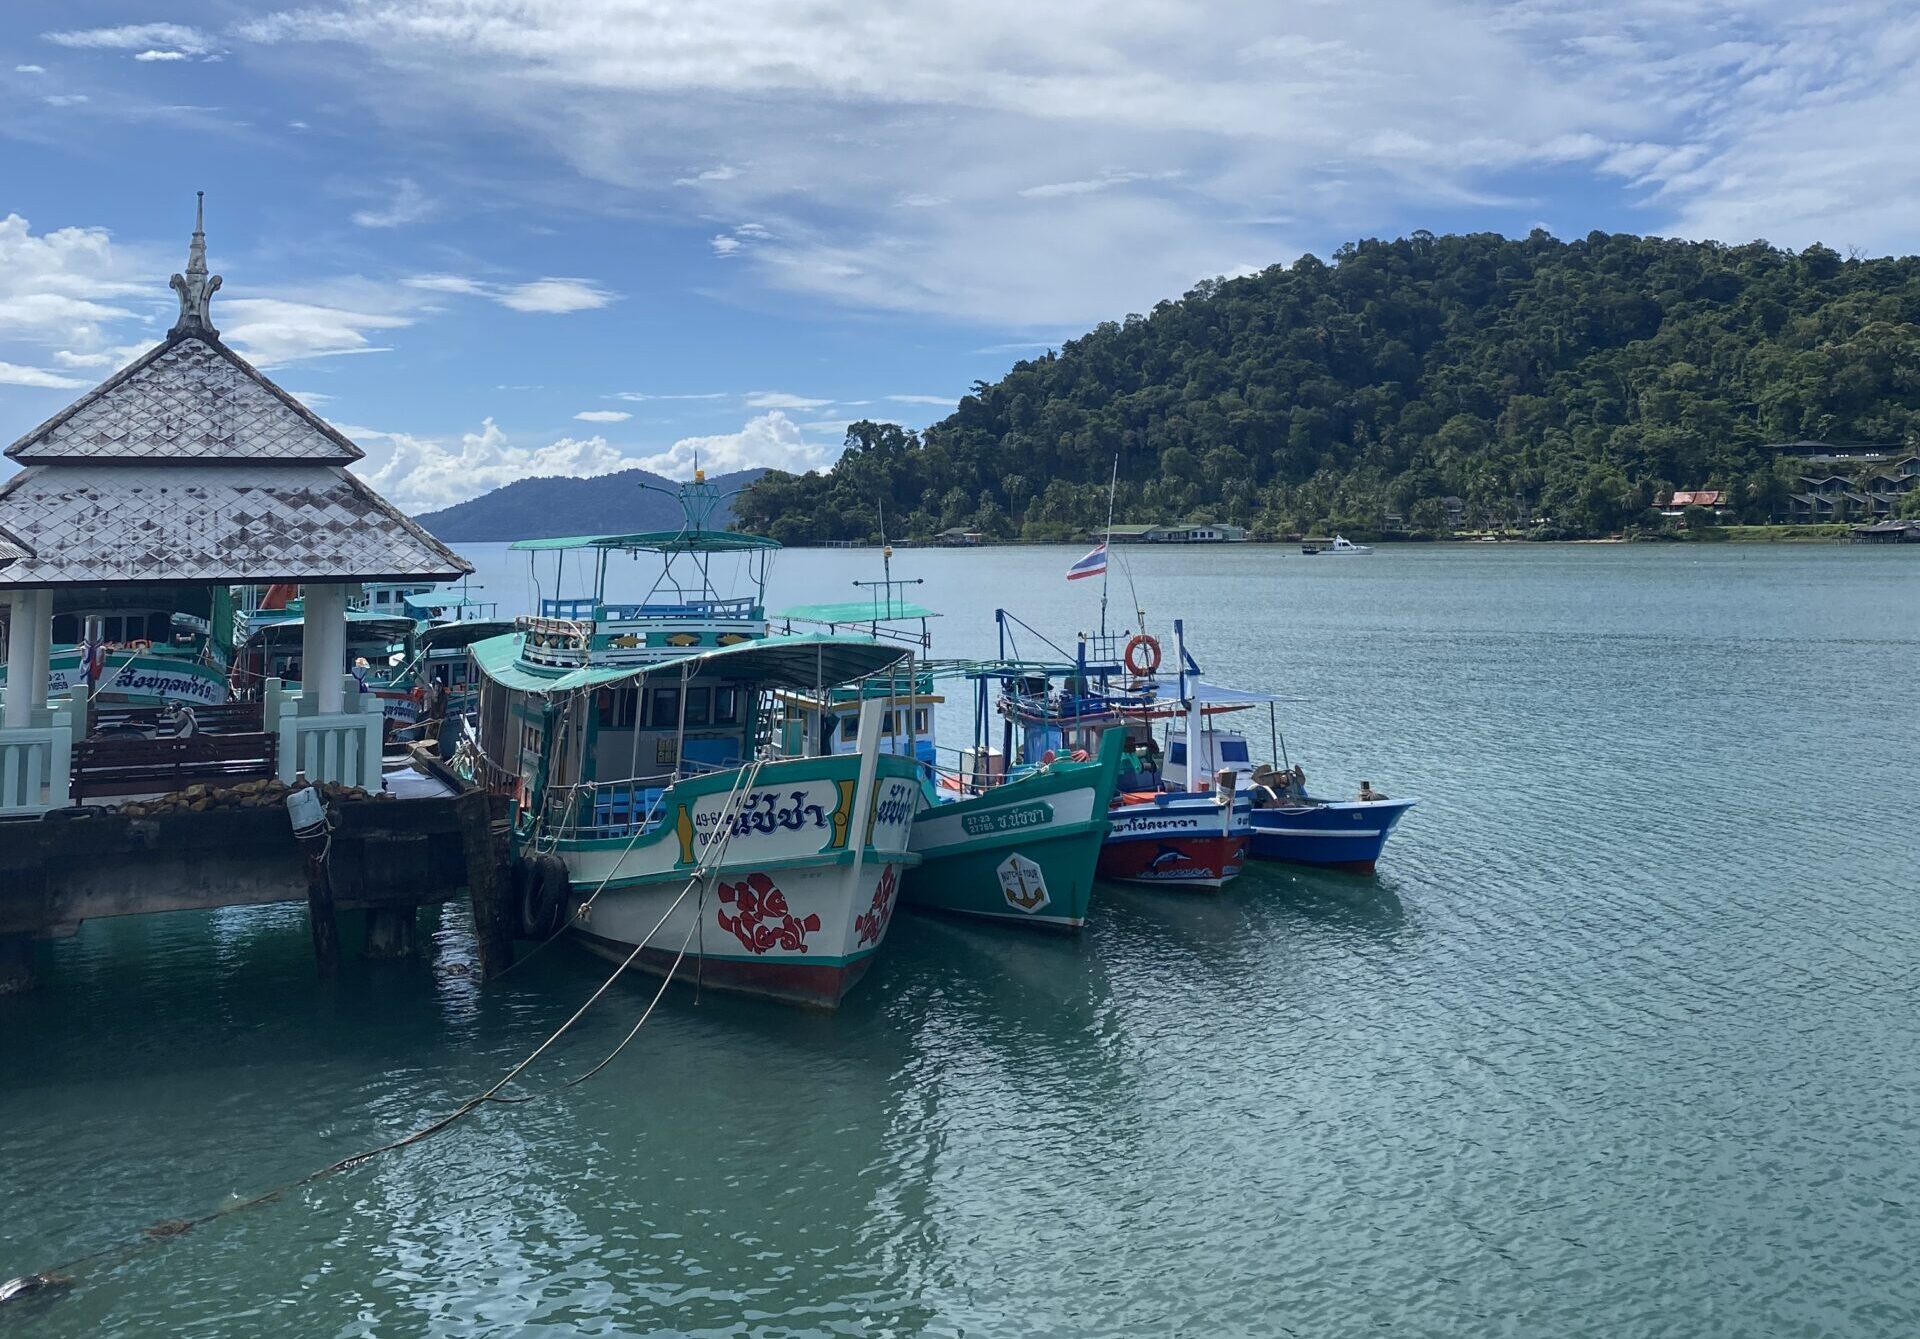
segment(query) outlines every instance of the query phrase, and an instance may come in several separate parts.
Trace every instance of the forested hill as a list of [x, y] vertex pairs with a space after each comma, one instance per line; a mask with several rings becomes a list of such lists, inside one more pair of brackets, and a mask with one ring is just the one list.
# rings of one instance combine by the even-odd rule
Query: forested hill
[[1595, 233], [1568, 244], [1538, 230], [1521, 241], [1483, 234], [1363, 242], [1240, 279], [1204, 282], [1183, 298], [1097, 329], [972, 391], [951, 416], [917, 437], [891, 425], [854, 424], [845, 456], [827, 475], [769, 473], [735, 504], [741, 522], [794, 544], [872, 535], [882, 498], [893, 537], [968, 525], [996, 536], [1052, 537], [1101, 522], [1116, 454], [1121, 482], [1118, 520], [1147, 524], [1207, 514], [1278, 535], [1324, 525], [1369, 533], [1395, 512], [1416, 528], [1434, 529], [1448, 497], [1462, 500], [1470, 524], [1549, 520], [1545, 534], [1607, 533], [1640, 518], [1659, 493], [1674, 487], [1732, 489], [1743, 520], [1768, 520], [1794, 472], [1766, 444], [1797, 440], [1911, 443], [1920, 429], [1920, 258], [1847, 259], [1820, 245], [1801, 252]]
[[[540, 477], [517, 480], [473, 499], [414, 518], [446, 542], [504, 541], [590, 534], [626, 533], [679, 528], [685, 519], [675, 496], [676, 483], [649, 471], [635, 469], [590, 478]], [[715, 476], [711, 481], [724, 493], [751, 483], [762, 472], [756, 469]]]

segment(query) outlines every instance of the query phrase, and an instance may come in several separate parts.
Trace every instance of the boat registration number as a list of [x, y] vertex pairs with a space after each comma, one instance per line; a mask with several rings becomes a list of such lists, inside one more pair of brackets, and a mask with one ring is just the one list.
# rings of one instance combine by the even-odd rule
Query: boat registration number
[[962, 818], [963, 829], [970, 837], [1029, 829], [1047, 824], [1053, 819], [1053, 812], [1049, 804], [1035, 803], [1020, 807], [992, 812], [966, 815]]

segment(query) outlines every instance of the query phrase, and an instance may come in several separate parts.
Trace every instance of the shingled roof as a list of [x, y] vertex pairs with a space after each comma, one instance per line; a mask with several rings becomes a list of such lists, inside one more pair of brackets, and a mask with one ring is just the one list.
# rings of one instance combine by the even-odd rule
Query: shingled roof
[[62, 585], [405, 580], [448, 580], [470, 572], [471, 566], [342, 467], [363, 457], [355, 445], [223, 344], [211, 322], [208, 304], [222, 281], [206, 271], [203, 233], [197, 216], [187, 272], [170, 280], [182, 303], [179, 319], [163, 342], [15, 444], [6, 454], [26, 467], [0, 487], [0, 589]]

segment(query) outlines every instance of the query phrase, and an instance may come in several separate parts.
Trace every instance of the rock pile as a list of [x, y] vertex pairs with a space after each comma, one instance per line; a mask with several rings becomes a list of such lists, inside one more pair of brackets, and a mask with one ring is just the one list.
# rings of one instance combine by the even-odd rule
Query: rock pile
[[[117, 812], [126, 817], [155, 817], [194, 812], [282, 807], [291, 787], [276, 779], [260, 779], [223, 787], [201, 784], [191, 785], [182, 791], [148, 800], [132, 802], [120, 806]], [[360, 787], [328, 782], [314, 787], [327, 804], [390, 800], [394, 797], [386, 791], [371, 793]]]

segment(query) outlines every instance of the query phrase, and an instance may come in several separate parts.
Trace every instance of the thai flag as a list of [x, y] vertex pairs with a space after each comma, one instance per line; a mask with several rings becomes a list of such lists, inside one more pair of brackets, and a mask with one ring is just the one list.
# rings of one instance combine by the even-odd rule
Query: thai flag
[[1071, 566], [1067, 574], [1067, 579], [1071, 581], [1104, 574], [1107, 569], [1107, 545], [1103, 543]]

